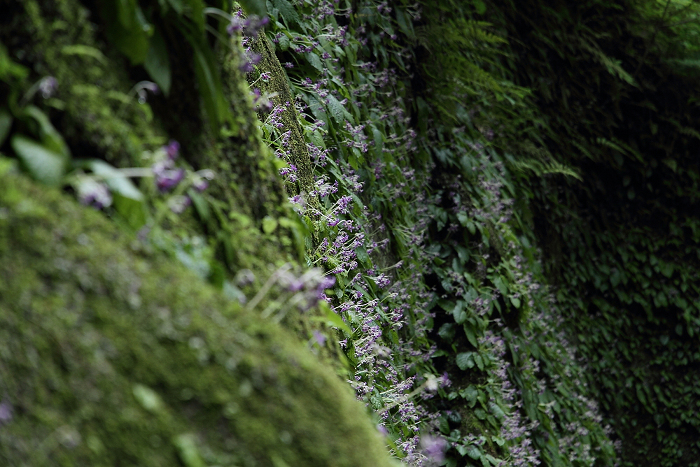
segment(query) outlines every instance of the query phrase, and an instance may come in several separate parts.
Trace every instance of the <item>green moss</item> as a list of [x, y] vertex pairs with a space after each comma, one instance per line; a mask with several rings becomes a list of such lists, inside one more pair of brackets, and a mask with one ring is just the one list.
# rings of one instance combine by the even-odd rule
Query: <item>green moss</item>
[[87, 9], [75, 0], [44, 1], [28, 0], [19, 4], [0, 29], [0, 41], [10, 48], [13, 58], [32, 69], [31, 79], [35, 80], [45, 76], [54, 76], [58, 82], [57, 96], [44, 103], [51, 109], [52, 119], [77, 157], [98, 157], [120, 166], [136, 165], [143, 144], [161, 144], [165, 139], [154, 130], [153, 116], [149, 105], [140, 105], [131, 90], [134, 83], [130, 81], [123, 59], [99, 40], [95, 20]]
[[[255, 73], [256, 81], [255, 86], [259, 88], [263, 94], [269, 94], [274, 105], [286, 109], [280, 114], [280, 119], [286, 130], [291, 132], [289, 140], [289, 146], [290, 162], [296, 166], [298, 181], [287, 188], [291, 195], [302, 193], [309, 194], [315, 190], [312, 166], [299, 116], [294, 103], [294, 98], [289, 85], [287, 76], [275, 53], [272, 45], [265, 34], [260, 34], [253, 43], [252, 50], [261, 55], [261, 61], [257, 66], [258, 72], [270, 72], [270, 79], [266, 81], [256, 79], [259, 73]], [[311, 203], [313, 207], [318, 208], [319, 204], [318, 199], [307, 196], [307, 201]], [[262, 111], [258, 113], [259, 120], [264, 121], [267, 115]], [[253, 72], [249, 77], [249, 81], [253, 82]]]
[[177, 465], [178, 461], [185, 465], [282, 465], [375, 466], [392, 465], [377, 433], [347, 387], [280, 329], [231, 303], [172, 260], [144, 253], [138, 244], [118, 233], [100, 214], [81, 207], [57, 191], [40, 188], [14, 173], [0, 176], [0, 314], [0, 395], [14, 410], [0, 431], [0, 458], [4, 465]]

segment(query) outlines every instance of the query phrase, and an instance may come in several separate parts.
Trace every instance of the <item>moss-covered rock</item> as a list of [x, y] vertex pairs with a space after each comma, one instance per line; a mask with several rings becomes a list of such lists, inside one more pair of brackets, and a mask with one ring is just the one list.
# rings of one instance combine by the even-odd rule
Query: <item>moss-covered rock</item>
[[80, 206], [59, 191], [41, 188], [10, 170], [0, 180], [0, 465], [174, 465], [373, 466], [391, 465], [379, 436], [348, 388], [282, 330], [225, 299], [175, 261], [143, 251], [138, 242], [121, 234], [103, 216]]

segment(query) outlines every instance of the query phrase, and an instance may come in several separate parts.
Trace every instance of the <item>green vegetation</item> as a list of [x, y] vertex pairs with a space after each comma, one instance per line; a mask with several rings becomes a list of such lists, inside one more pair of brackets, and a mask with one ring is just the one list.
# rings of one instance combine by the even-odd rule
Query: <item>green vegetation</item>
[[[694, 1], [666, 0], [488, 2], [483, 0], [420, 2], [366, 0], [134, 1], [31, 1], [0, 4], [9, 14], [0, 18], [0, 268], [0, 330], [0, 456], [11, 465], [139, 463], [145, 465], [391, 465], [390, 456], [412, 466], [631, 465], [687, 466], [700, 459], [697, 379], [700, 289], [698, 285], [698, 114], [698, 6]], [[350, 400], [348, 382], [365, 408]]]

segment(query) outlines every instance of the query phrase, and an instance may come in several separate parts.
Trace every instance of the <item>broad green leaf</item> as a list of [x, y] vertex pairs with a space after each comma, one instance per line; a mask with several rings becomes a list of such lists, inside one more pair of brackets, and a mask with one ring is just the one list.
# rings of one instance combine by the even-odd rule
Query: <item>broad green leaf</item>
[[107, 28], [107, 34], [110, 40], [120, 52], [127, 56], [133, 65], [141, 64], [146, 60], [149, 44], [149, 37], [152, 32], [152, 27], [147, 21], [136, 0], [119, 0], [113, 1], [100, 2], [101, 11]]
[[89, 160], [80, 164], [89, 168], [95, 174], [100, 176], [108, 186], [112, 194], [117, 194], [130, 199], [140, 202], [144, 200], [144, 196], [128, 177], [124, 176], [118, 169], [103, 161], [99, 160]]
[[262, 229], [264, 233], [269, 234], [271, 233], [277, 228], [278, 224], [277, 220], [270, 216], [266, 216], [262, 221]]
[[328, 95], [328, 105], [329, 111], [334, 120], [339, 124], [342, 124], [344, 121], [344, 112], [345, 110], [342, 104], [332, 95]]
[[474, 367], [475, 362], [473, 356], [474, 356], [473, 352], [463, 352], [465, 353], [460, 353], [456, 355], [456, 363], [458, 367], [462, 370], [466, 370]]
[[284, 34], [282, 34], [279, 38], [279, 44], [278, 44], [281, 51], [285, 51], [289, 49], [290, 45], [290, 42], [288, 37]]
[[66, 169], [66, 158], [36, 141], [22, 135], [14, 135], [11, 140], [11, 145], [25, 170], [36, 180], [50, 186], [60, 186]]
[[158, 85], [164, 94], [168, 96], [171, 84], [171, 72], [170, 63], [167, 46], [164, 39], [157, 30], [150, 41], [149, 47], [144, 67], [151, 77]]
[[309, 63], [315, 68], [320, 71], [323, 71], [324, 66], [322, 61], [321, 59], [316, 53], [312, 52], [309, 52], [305, 54], [305, 55]]
[[478, 340], [477, 340], [475, 331], [469, 323], [465, 323], [463, 327], [466, 336], [468, 340], [474, 347], [478, 347]]
[[356, 256], [357, 258], [364, 267], [369, 268], [370, 268], [372, 264], [369, 256], [366, 251], [367, 250], [363, 247], [359, 247], [355, 250]]
[[242, 6], [246, 13], [251, 14], [255, 14], [262, 17], [268, 14], [266, 0], [238, 0], [238, 3]]
[[467, 317], [467, 313], [464, 309], [465, 302], [463, 300], [459, 300], [452, 311], [452, 313], [456, 323], [460, 324], [464, 323]]
[[504, 298], [507, 295], [508, 291], [507, 285], [501, 276], [497, 276], [493, 281], [496, 286]]
[[287, 0], [271, 0], [275, 8], [278, 9], [281, 15], [284, 20], [288, 25], [299, 24], [300, 20], [299, 16], [296, 10], [292, 4]]
[[0, 80], [4, 81], [8, 81], [12, 78], [24, 79], [29, 73], [28, 69], [12, 61], [5, 47], [0, 42]]
[[117, 192], [113, 192], [112, 195], [114, 208], [124, 219], [132, 229], [137, 230], [144, 226], [146, 224], [148, 217], [148, 212], [147, 207], [144, 201], [138, 201], [132, 198], [121, 195]]
[[478, 395], [478, 391], [475, 387], [470, 385], [470, 386], [463, 390], [459, 391], [459, 395], [465, 399], [468, 403], [472, 409], [476, 404]]
[[70, 152], [68, 147], [63, 138], [51, 123], [47, 115], [37, 107], [29, 105], [24, 109], [21, 115], [23, 117], [29, 117], [39, 124], [40, 136], [42, 144], [51, 150], [59, 154], [67, 160], [70, 158]]
[[481, 457], [481, 452], [480, 450], [477, 446], [471, 445], [466, 449], [466, 454], [471, 458], [475, 460], [479, 460]]

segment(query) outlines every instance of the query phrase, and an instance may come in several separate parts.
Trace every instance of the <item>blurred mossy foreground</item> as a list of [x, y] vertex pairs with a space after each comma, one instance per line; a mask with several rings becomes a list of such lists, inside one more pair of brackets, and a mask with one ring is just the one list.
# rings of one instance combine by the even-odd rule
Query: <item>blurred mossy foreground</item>
[[58, 191], [42, 188], [11, 172], [0, 177], [0, 380], [5, 413], [0, 431], [0, 455], [3, 465], [179, 465], [314, 465], [373, 466], [390, 465], [378, 434], [346, 386], [278, 328], [245, 312], [173, 261], [141, 252], [138, 245], [120, 234], [99, 214], [85, 209]]
[[[174, 259], [154, 250], [95, 210], [79, 205], [69, 194], [32, 182], [0, 155], [0, 399], [0, 465], [133, 466], [392, 466], [383, 440], [350, 387], [298, 342], [297, 337], [232, 301]], [[219, 247], [237, 267], [266, 272], [269, 262], [284, 262], [293, 256], [293, 246], [282, 227], [263, 235], [260, 224], [285, 217], [284, 194], [270, 154], [261, 142], [245, 81], [236, 66], [235, 50], [225, 50], [223, 91], [231, 104], [230, 136], [213, 135], [200, 111], [199, 94], [184, 95], [181, 86], [194, 85], [184, 63], [174, 63], [171, 96], [152, 103], [153, 112], [128, 97], [137, 69], [98, 39], [96, 19], [76, 0], [53, 2], [0, 2], [0, 41], [15, 58], [19, 52], [32, 76], [56, 76], [60, 87], [50, 115], [76, 157], [96, 157], [118, 165], [138, 165], [140, 153], [175, 138], [181, 141], [187, 161], [196, 169], [213, 168], [217, 175], [210, 188], [230, 222], [216, 226], [228, 243]], [[201, 214], [169, 219], [170, 227], [193, 237], [214, 230], [215, 216], [203, 220]]]

